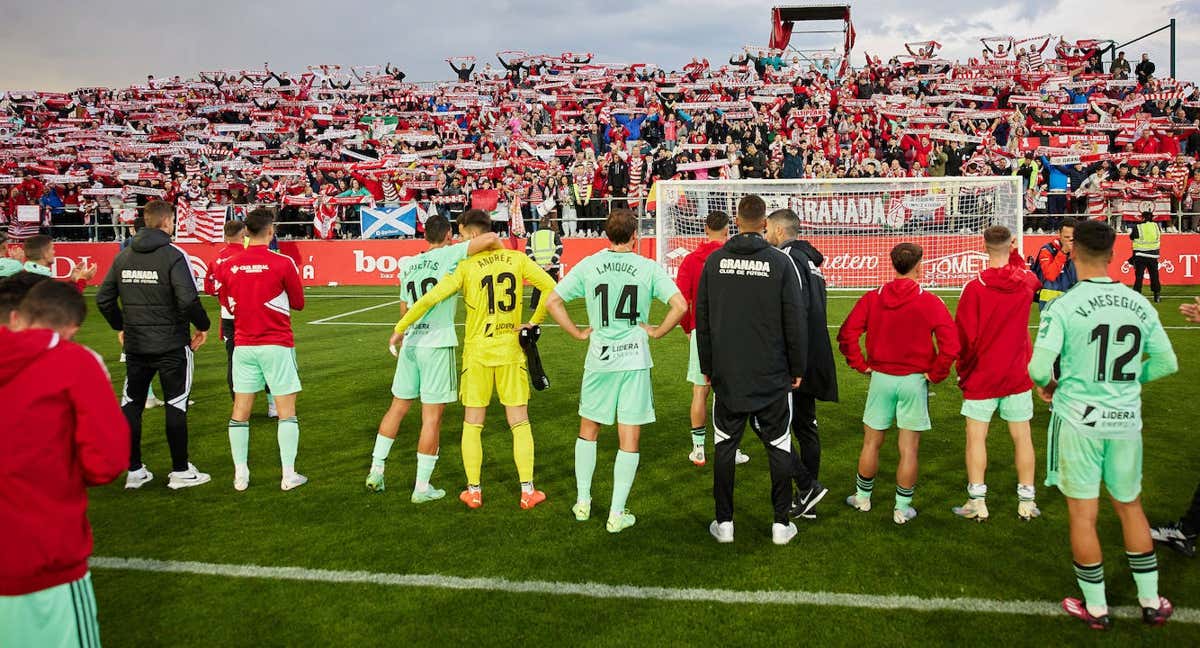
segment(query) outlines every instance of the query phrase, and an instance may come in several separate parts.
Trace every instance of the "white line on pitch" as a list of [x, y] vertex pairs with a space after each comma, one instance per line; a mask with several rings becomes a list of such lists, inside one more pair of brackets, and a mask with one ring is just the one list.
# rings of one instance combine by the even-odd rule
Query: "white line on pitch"
[[[309, 324], [344, 326], [390, 326], [394, 327], [395, 323], [379, 322], [353, 322], [325, 321], [319, 321], [309, 322]], [[1164, 330], [1187, 330], [1200, 331], [1200, 326], [1164, 326]], [[557, 325], [552, 323], [544, 323], [540, 325], [544, 328], [557, 328]], [[840, 328], [840, 325], [835, 325], [831, 324], [826, 327], [832, 330]], [[1037, 325], [1030, 325], [1028, 329], [1037, 329]], [[465, 324], [460, 322], [455, 325], [461, 327]], [[587, 326], [583, 324], [577, 324], [577, 326]]]
[[[500, 578], [446, 576], [435, 574], [402, 574], [229, 564], [108, 557], [93, 557], [90, 561], [91, 568], [163, 573], [177, 573], [234, 578], [255, 578], [315, 582], [365, 584], [415, 588], [486, 591], [513, 594], [534, 594], [554, 596], [575, 596], [599, 599], [620, 599], [737, 604], [834, 607], [881, 610], [945, 611], [1051, 617], [1062, 617], [1064, 624], [1071, 623], [1057, 603], [1041, 601], [1010, 601], [974, 598], [925, 598], [907, 595], [876, 595], [776, 590], [744, 590], [654, 587], [547, 581], [519, 581]], [[1176, 607], [1173, 622], [1200, 625], [1200, 610]], [[1124, 617], [1138, 617], [1140, 610], [1130, 607], [1113, 608], [1114, 614]]]
[[384, 303], [363, 308], [331, 316], [310, 322], [308, 324], [324, 324], [340, 318], [365, 312], [392, 305], [399, 304], [402, 300], [393, 300]]

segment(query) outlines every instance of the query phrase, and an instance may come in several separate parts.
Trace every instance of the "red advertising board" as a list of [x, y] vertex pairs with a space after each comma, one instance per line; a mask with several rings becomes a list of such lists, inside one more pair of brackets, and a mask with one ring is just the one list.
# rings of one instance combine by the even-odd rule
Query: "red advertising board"
[[[285, 241], [280, 243], [281, 251], [296, 260], [305, 286], [350, 285], [396, 285], [396, 269], [404, 258], [426, 250], [426, 243], [417, 240], [367, 241]], [[810, 240], [828, 256], [823, 270], [832, 286], [877, 285], [891, 278], [888, 250], [894, 239], [863, 237], [816, 237]], [[925, 246], [926, 280], [935, 285], [957, 286], [986, 266], [986, 258], [980, 250], [980, 236], [916, 236], [912, 240]], [[1200, 285], [1200, 235], [1163, 235], [1162, 242], [1161, 275], [1163, 283], [1169, 285]], [[99, 284], [119, 250], [117, 243], [74, 243], [56, 242], [55, 276], [66, 278], [78, 263], [98, 264], [99, 270], [92, 284]], [[564, 262], [568, 269], [583, 258], [606, 247], [605, 239], [567, 239], [564, 243]], [[191, 258], [193, 273], [202, 277], [222, 246], [218, 244], [180, 244]], [[1124, 280], [1132, 281], [1132, 270], [1127, 260], [1132, 253], [1128, 237], [1119, 237], [1113, 267]], [[1024, 240], [1025, 253], [1032, 256], [1051, 236], [1027, 236]], [[654, 239], [642, 239], [642, 252], [648, 256], [654, 255]], [[671, 240], [668, 249], [683, 250], [683, 240]], [[833, 251], [848, 248], [853, 251], [841, 253]]]

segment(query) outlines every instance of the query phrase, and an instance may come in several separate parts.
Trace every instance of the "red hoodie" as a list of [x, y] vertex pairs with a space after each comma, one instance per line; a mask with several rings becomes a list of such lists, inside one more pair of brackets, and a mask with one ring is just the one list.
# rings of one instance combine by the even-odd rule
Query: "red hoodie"
[[218, 267], [215, 274], [236, 321], [235, 342], [237, 347], [271, 345], [294, 347], [294, 338], [291, 323], [291, 310], [304, 310], [305, 298], [297, 267], [293, 259], [281, 253], [269, 250], [266, 245], [253, 244]]
[[[839, 347], [851, 368], [865, 373], [868, 369], [891, 375], [928, 374], [930, 381], [937, 383], [945, 379], [959, 351], [959, 343], [953, 319], [942, 300], [932, 293], [925, 291], [912, 279], [898, 278], [860, 298], [838, 332]], [[863, 356], [859, 341], [865, 331], [867, 356]], [[936, 336], [937, 348], [932, 344]]]
[[87, 501], [86, 487], [109, 483], [127, 468], [130, 448], [129, 428], [113, 394], [110, 379], [99, 357], [87, 348], [64, 340], [50, 330], [36, 329], [15, 333], [0, 327], [0, 417], [0, 530], [0, 596], [25, 595], [83, 578], [93, 546], [92, 534], [86, 515]]
[[681, 322], [684, 333], [691, 334], [695, 327], [695, 302], [701, 274], [706, 261], [713, 251], [719, 249], [723, 246], [723, 242], [715, 241], [707, 241], [686, 256], [679, 267], [676, 282], [678, 288], [688, 303], [688, 310]]
[[221, 308], [221, 319], [233, 319], [233, 314], [228, 305], [228, 294], [218, 277], [218, 271], [223, 266], [234, 256], [245, 250], [245, 245], [241, 243], [228, 243], [218, 254], [217, 258], [210, 264], [204, 282], [204, 290], [206, 294], [217, 297]]
[[1032, 355], [1032, 346], [1028, 330], [1029, 315], [1035, 292], [1041, 289], [1040, 281], [1027, 268], [1020, 252], [1013, 250], [1006, 267], [986, 269], [964, 287], [956, 313], [956, 322], [962, 351], [957, 364], [959, 384], [965, 399], [976, 400], [1004, 397], [1030, 390], [1032, 386], [1027, 367]]

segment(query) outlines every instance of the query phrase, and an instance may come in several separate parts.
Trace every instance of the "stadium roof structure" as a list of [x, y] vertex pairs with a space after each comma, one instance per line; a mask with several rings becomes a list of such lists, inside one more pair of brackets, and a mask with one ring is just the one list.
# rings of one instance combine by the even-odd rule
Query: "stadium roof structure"
[[[851, 5], [847, 3], [823, 3], [773, 7], [772, 12], [772, 28], [769, 47], [780, 50], [789, 50], [812, 62], [834, 55], [847, 61], [855, 41], [855, 32], [851, 18]], [[803, 43], [792, 43], [792, 36], [831, 36], [837, 34], [842, 38], [833, 46], [827, 41], [832, 39], [808, 39]], [[796, 29], [795, 23], [841, 23], [834, 27], [823, 25], [815, 25], [810, 29]]]

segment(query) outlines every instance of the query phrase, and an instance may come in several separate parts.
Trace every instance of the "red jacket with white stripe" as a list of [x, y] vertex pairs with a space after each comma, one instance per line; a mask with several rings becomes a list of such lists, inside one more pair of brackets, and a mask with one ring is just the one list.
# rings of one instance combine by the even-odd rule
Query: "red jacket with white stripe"
[[[954, 322], [946, 306], [939, 297], [922, 289], [914, 280], [902, 278], [892, 281], [860, 298], [838, 332], [839, 347], [850, 367], [860, 372], [870, 370], [896, 376], [926, 373], [932, 382], [937, 383], [945, 379], [959, 352], [959, 341]], [[867, 353], [864, 358], [860, 345], [860, 338], [865, 332]]]
[[267, 245], [252, 245], [217, 268], [216, 276], [227, 296], [228, 305], [236, 320], [235, 343], [237, 347], [273, 345], [295, 347], [290, 316], [291, 310], [304, 310], [304, 295], [297, 267], [290, 257], [268, 249]]
[[83, 578], [94, 543], [86, 514], [88, 502], [86, 488], [110, 483], [128, 467], [130, 445], [129, 428], [116, 400], [107, 371], [97, 355], [85, 347], [62, 339], [51, 330], [39, 329], [15, 332], [0, 328], [0, 452], [0, 596], [25, 595]]
[[690, 335], [695, 327], [695, 302], [701, 274], [707, 259], [712, 252], [722, 247], [724, 243], [716, 241], [707, 241], [685, 257], [678, 269], [676, 283], [681, 293], [688, 302], [688, 310], [681, 322], [684, 332]]
[[1035, 292], [1041, 289], [1041, 284], [1035, 275], [1029, 271], [1020, 252], [1014, 249], [1006, 267], [986, 269], [964, 287], [956, 312], [956, 321], [961, 347], [957, 365], [959, 384], [965, 399], [976, 400], [1005, 397], [1030, 390], [1032, 386], [1027, 367], [1033, 351], [1028, 328], [1029, 316]]
[[207, 294], [217, 297], [221, 307], [221, 319], [232, 319], [233, 315], [228, 306], [228, 296], [227, 291], [223, 290], [223, 285], [217, 277], [217, 272], [220, 267], [227, 264], [231, 258], [245, 250], [245, 246], [239, 243], [228, 244], [219, 252], [217, 257], [209, 267], [204, 282], [204, 289]]

